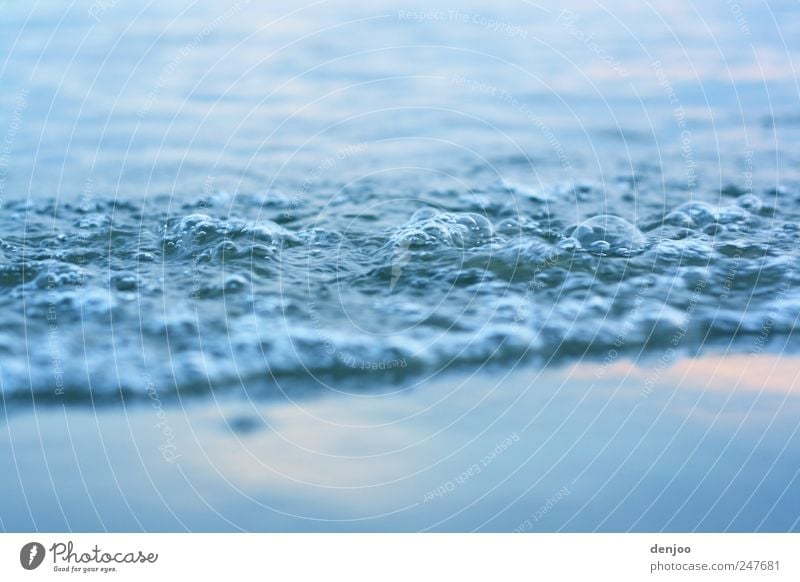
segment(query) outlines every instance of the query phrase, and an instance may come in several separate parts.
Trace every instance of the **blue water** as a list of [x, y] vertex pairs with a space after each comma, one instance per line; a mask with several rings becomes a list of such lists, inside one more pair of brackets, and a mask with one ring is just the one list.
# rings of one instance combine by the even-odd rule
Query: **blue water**
[[[2, 267], [0, 347], [4, 393], [86, 398], [88, 392], [141, 394], [148, 377], [165, 391], [236, 387], [242, 379], [269, 392], [277, 379], [312, 373], [324, 382], [367, 377], [374, 367], [395, 381], [452, 366], [497, 361], [539, 361], [604, 353], [626, 323], [626, 350], [666, 344], [679, 329], [690, 328], [678, 346], [689, 354], [706, 344], [756, 336], [771, 318], [770, 342], [792, 333], [800, 300], [796, 270], [798, 241], [797, 88], [793, 70], [795, 5], [746, 10], [744, 21], [724, 6], [693, 16], [619, 6], [612, 12], [508, 6], [430, 11], [349, 6], [343, 15], [325, 3], [290, 12], [240, 2], [223, 11], [209, 3], [135, 9], [122, 3], [50, 4], [4, 8], [1, 128], [8, 128], [2, 187]], [[607, 214], [639, 230], [620, 234], [602, 217], [594, 234], [577, 225]], [[781, 281], [789, 286], [774, 317], [775, 292]], [[687, 310], [698, 281], [706, 285], [691, 314]], [[640, 309], [630, 315], [631, 298], [644, 287]]]
[[487, 368], [496, 374], [591, 363], [600, 375], [624, 359], [667, 367], [705, 353], [795, 355], [795, 329], [800, 308], [800, 90], [794, 63], [800, 50], [800, 7], [794, 2], [646, 5], [568, 3], [557, 9], [524, 2], [450, 4], [319, 2], [305, 6], [199, 3], [53, 2], [0, 4], [0, 392], [3, 410], [23, 416], [38, 406], [84, 409], [113, 401], [149, 406], [154, 394], [165, 406], [190, 401], [206, 407], [219, 396], [274, 401], [293, 395], [398, 393]]

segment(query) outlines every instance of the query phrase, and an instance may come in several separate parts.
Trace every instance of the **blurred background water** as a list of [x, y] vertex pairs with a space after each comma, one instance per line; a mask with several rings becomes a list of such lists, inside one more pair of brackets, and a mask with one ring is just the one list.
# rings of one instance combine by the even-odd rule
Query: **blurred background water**
[[[461, 3], [316, 2], [311, 4], [179, 2], [164, 4], [98, 0], [91, 2], [1, 3], [0, 38], [0, 392], [5, 412], [19, 415], [35, 404], [85, 407], [116, 400], [212, 406], [211, 397], [290, 399], [297, 395], [402, 393], [487, 367], [498, 376], [592, 361], [595, 379], [618, 377], [620, 361], [634, 360], [649, 370], [664, 370], [701, 353], [795, 353], [793, 334], [800, 311], [800, 168], [797, 59], [800, 7], [794, 2], [563, 3], [557, 8], [529, 2]], [[648, 396], [661, 382], [645, 373], [637, 390]]]

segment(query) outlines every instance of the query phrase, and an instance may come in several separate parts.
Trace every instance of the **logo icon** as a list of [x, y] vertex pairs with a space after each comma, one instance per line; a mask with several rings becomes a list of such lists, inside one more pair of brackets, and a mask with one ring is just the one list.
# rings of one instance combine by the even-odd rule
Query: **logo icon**
[[45, 557], [45, 549], [43, 545], [37, 542], [30, 542], [23, 546], [20, 552], [20, 562], [23, 568], [27, 570], [33, 570], [39, 567], [42, 563]]

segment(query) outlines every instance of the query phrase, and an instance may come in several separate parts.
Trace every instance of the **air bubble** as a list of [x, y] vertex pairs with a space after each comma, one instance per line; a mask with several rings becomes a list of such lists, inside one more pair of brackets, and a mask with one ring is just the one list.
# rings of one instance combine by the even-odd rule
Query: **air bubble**
[[736, 199], [736, 204], [741, 207], [749, 211], [754, 213], [758, 213], [761, 209], [763, 207], [763, 203], [759, 197], [755, 195], [751, 194], [744, 194]]
[[718, 219], [721, 224], [729, 224], [746, 222], [750, 217], [750, 212], [746, 209], [740, 206], [726, 206], [720, 209]]
[[717, 222], [717, 210], [711, 205], [705, 202], [694, 201], [684, 203], [675, 208], [671, 214], [682, 213], [691, 219], [691, 224], [688, 226], [695, 226], [699, 227], [716, 222]]
[[581, 247], [594, 254], [607, 255], [628, 256], [642, 251], [646, 242], [646, 238], [636, 226], [621, 218], [613, 215], [601, 215], [589, 219], [581, 224], [572, 232], [572, 236], [577, 240]]
[[416, 212], [409, 223], [401, 228], [391, 239], [394, 246], [426, 247], [442, 245], [458, 248], [470, 248], [482, 245], [490, 241], [493, 234], [492, 223], [484, 216], [473, 213], [456, 213], [438, 212], [424, 207]]

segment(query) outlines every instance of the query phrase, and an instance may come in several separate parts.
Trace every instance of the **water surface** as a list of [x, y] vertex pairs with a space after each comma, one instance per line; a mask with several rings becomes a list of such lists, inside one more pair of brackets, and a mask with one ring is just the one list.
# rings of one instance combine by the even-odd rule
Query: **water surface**
[[[521, 529], [797, 529], [796, 514], [784, 508], [794, 490], [793, 376], [770, 381], [787, 393], [770, 421], [773, 393], [739, 392], [752, 362], [775, 357], [773, 369], [793, 370], [800, 299], [800, 129], [796, 67], [800, 9], [792, 2], [652, 5], [568, 3], [557, 9], [522, 1], [460, 4], [319, 2], [294, 7], [241, 2], [227, 6], [201, 2], [139, 5], [123, 2], [5, 3], [0, 33], [0, 396], [7, 429], [1, 465], [19, 472], [0, 514], [5, 528], [232, 529], [516, 529], [563, 488], [560, 515]], [[185, 508], [175, 520], [157, 515], [152, 497], [120, 506], [147, 475], [119, 465], [141, 455], [115, 431], [124, 424], [158, 462], [154, 492]], [[287, 433], [309, 434], [339, 458], [382, 456], [382, 438], [408, 455], [387, 465], [311, 460], [278, 444]], [[461, 487], [432, 510], [419, 498], [454, 479], [510, 437], [513, 444], [479, 485]], [[84, 449], [103, 455], [122, 495], [80, 497], [107, 485], [104, 468], [75, 476]], [[209, 485], [212, 514], [183, 497], [182, 478], [229, 479], [235, 486]], [[250, 467], [259, 457], [292, 482], [324, 484], [326, 493], [291, 493]], [[304, 414], [334, 409], [337, 426], [351, 405], [360, 436], [309, 423]], [[177, 452], [175, 440], [196, 438], [216, 451], [241, 443], [243, 454]], [[473, 400], [485, 405], [454, 441], [446, 429]], [[709, 357], [721, 358], [711, 377], [729, 368], [730, 392], [706, 390]], [[686, 420], [678, 386], [684, 377], [703, 406]], [[281, 497], [271, 522], [239, 500]], [[478, 373], [486, 386], [469, 380], [464, 403], [438, 398]], [[562, 436], [559, 427], [589, 422], [591, 441]], [[379, 499], [351, 492], [376, 483], [394, 483]], [[577, 405], [584, 397], [606, 412], [596, 420]], [[47, 520], [34, 507], [46, 498], [59, 509]], [[68, 508], [109, 503], [80, 518]], [[55, 472], [36, 486], [41, 460]], [[732, 409], [740, 424], [716, 431]], [[384, 435], [377, 427], [384, 416], [398, 427]], [[499, 423], [496, 415], [509, 397], [510, 418]], [[537, 446], [551, 438], [555, 448], [536, 458]], [[260, 428], [271, 415], [285, 416], [268, 431]], [[613, 456], [592, 463], [595, 445]], [[431, 449], [413, 448], [420, 429]], [[551, 425], [523, 431], [533, 417]], [[655, 455], [657, 475], [643, 469]], [[528, 383], [541, 372], [553, 381]], [[421, 426], [405, 419], [428, 414]]]

